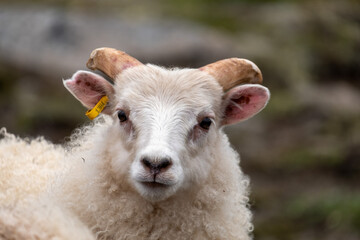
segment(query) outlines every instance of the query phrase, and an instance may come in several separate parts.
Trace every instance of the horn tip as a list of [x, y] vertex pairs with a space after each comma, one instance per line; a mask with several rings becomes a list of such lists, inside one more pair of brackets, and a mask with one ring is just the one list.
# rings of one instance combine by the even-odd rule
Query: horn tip
[[99, 51], [103, 49], [101, 48], [96, 48], [98, 49], [94, 49], [91, 53], [89, 58], [86, 64], [87, 67], [92, 70], [95, 70], [95, 64], [94, 60], [96, 57]]
[[92, 69], [90, 70], [95, 70], [94, 63], [94, 61], [91, 57], [87, 62], [86, 64], [87, 68]]
[[113, 49], [105, 47], [100, 47], [102, 48], [97, 48], [92, 51], [88, 60], [86, 64], [86, 65], [89, 69], [94, 70], [96, 69], [96, 65], [95, 60], [100, 54], [110, 50], [114, 50]]
[[252, 80], [251, 79], [251, 83], [256, 84], [261, 84], [263, 81], [263, 79], [261, 71], [257, 65], [253, 62], [247, 59], [240, 59], [244, 61], [251, 66], [251, 67], [255, 72], [256, 73]]
[[251, 81], [252, 84], [262, 84], [263, 82], [263, 78], [261, 72], [258, 72], [256, 75]]

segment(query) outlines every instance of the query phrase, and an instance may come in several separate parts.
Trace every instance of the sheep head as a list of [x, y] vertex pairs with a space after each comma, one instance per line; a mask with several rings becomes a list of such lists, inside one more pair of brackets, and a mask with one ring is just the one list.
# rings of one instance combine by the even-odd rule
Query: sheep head
[[203, 67], [199, 69], [166, 69], [149, 64], [145, 65], [132, 57], [118, 50], [106, 48], [101, 48], [93, 52], [88, 63], [88, 67], [102, 71], [114, 80], [114, 84], [110, 83], [102, 77], [94, 73], [83, 71], [78, 71], [69, 79], [64, 81], [65, 86], [86, 108], [92, 108], [104, 94], [109, 97], [109, 102], [103, 112], [113, 119], [107, 138], [112, 146], [109, 150], [112, 156], [113, 171], [120, 175], [129, 175], [125, 178], [136, 191], [146, 199], [154, 202], [166, 199], [180, 191], [184, 191], [205, 181], [211, 169], [215, 147], [221, 136], [221, 128], [226, 125], [236, 123], [251, 117], [263, 109], [269, 98], [269, 93], [268, 89], [258, 84], [262, 79], [259, 69], [250, 61], [236, 58], [223, 60]]

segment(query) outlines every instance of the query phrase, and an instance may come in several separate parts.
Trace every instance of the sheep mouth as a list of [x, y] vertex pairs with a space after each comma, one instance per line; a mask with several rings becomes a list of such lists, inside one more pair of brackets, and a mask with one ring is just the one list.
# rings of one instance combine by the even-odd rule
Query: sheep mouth
[[165, 188], [169, 186], [169, 185], [153, 181], [154, 182], [142, 182], [143, 185], [149, 188]]

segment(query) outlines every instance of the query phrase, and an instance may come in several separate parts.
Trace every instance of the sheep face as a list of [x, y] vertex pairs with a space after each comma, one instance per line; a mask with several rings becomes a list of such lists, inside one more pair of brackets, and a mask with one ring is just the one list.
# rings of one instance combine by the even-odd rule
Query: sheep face
[[174, 70], [170, 71], [151, 65], [141, 66], [125, 71], [116, 82], [114, 98], [113, 115], [114, 122], [113, 131], [119, 132], [120, 140], [133, 157], [130, 167], [130, 182], [143, 197], [152, 201], [158, 201], [168, 198], [180, 189], [186, 189], [204, 180], [208, 174], [212, 162], [211, 158], [206, 156], [209, 152], [206, 147], [216, 139], [217, 129], [221, 114], [220, 110], [222, 91], [221, 87], [208, 75], [198, 70]]
[[217, 81], [209, 74], [198, 69], [177, 69], [169, 70], [151, 65], [140, 65], [125, 70], [116, 77], [114, 86], [101, 77], [89, 72], [79, 71], [71, 79], [64, 82], [66, 88], [88, 108], [92, 108], [103, 95], [107, 95], [111, 99], [104, 112], [112, 117], [113, 122], [106, 138], [110, 139], [111, 144], [109, 148], [114, 175], [124, 175], [137, 192], [146, 199], [153, 202], [161, 201], [173, 196], [182, 191], [187, 191], [195, 189], [205, 181], [211, 170], [221, 133], [220, 128], [225, 125], [235, 123], [250, 117], [262, 109], [270, 96], [267, 88], [254, 84], [248, 84], [233, 88], [225, 94]]

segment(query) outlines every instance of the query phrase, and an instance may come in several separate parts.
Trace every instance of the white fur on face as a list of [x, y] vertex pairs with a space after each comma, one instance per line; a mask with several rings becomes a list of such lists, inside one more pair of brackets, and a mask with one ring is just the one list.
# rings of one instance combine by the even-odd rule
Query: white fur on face
[[[151, 201], [161, 201], [175, 194], [180, 188], [185, 189], [205, 179], [209, 172], [212, 163], [208, 160], [206, 147], [211, 139], [215, 139], [217, 131], [216, 123], [219, 122], [221, 97], [222, 93], [221, 87], [210, 77], [198, 70], [167, 70], [151, 65], [137, 67], [125, 71], [115, 86], [116, 98], [114, 113], [116, 129], [121, 132], [121, 137], [117, 140], [123, 142], [129, 152], [128, 156], [132, 156], [129, 172], [130, 182], [141, 195]], [[145, 167], [142, 161], [145, 158], [150, 159], [155, 164], [159, 163], [164, 159], [169, 159], [171, 162], [170, 166], [155, 175]], [[214, 121], [209, 130], [202, 129], [198, 124], [205, 117], [209, 117]], [[124, 122], [117, 121], [117, 113], [120, 109], [127, 113], [128, 120]]]

